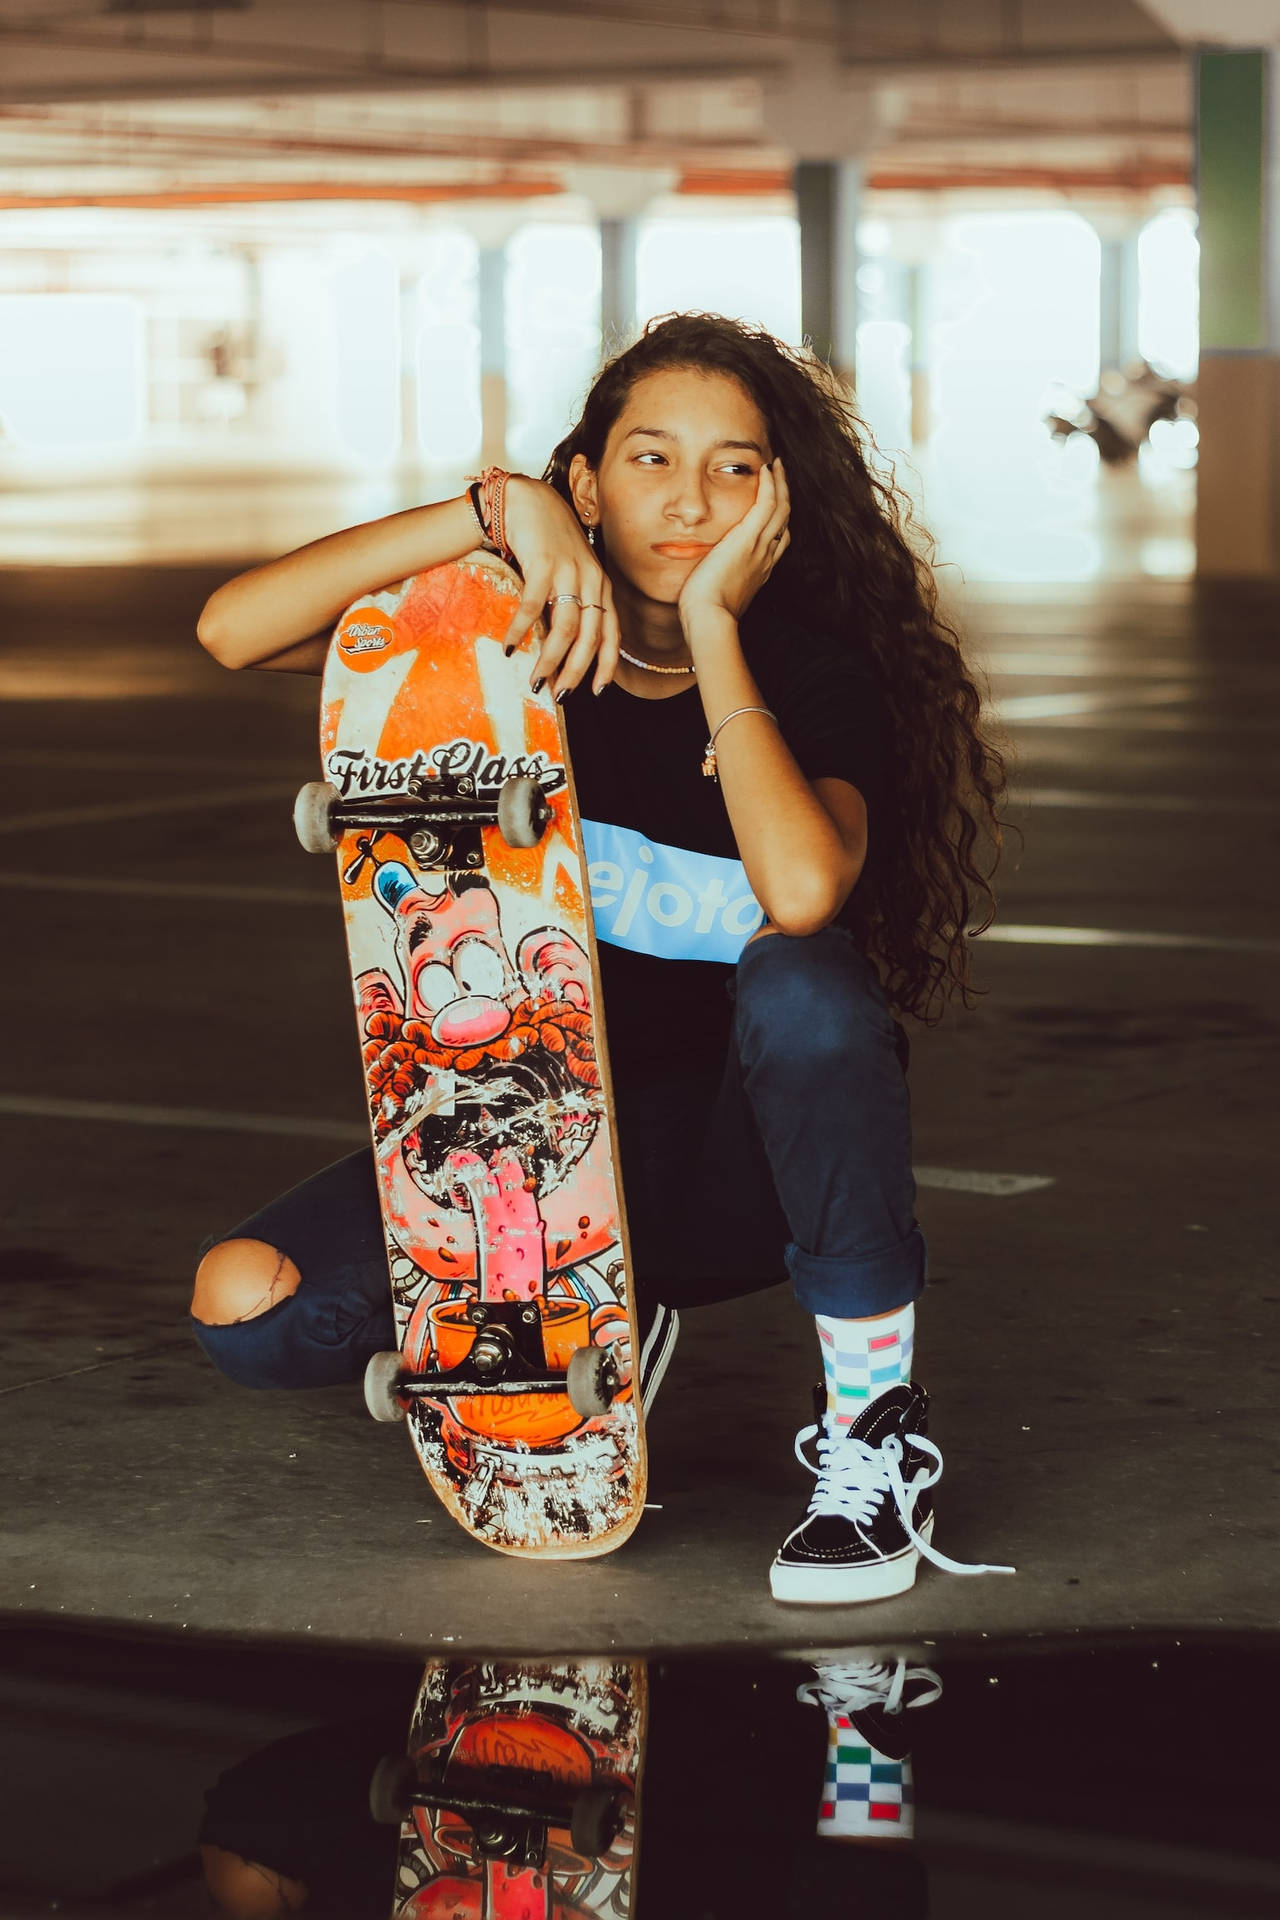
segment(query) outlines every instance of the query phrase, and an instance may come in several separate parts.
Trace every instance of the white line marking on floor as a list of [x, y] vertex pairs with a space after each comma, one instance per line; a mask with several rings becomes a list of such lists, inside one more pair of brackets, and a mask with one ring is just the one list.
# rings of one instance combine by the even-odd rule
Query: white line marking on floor
[[984, 943], [1073, 947], [1193, 950], [1269, 954], [1280, 953], [1280, 939], [1178, 934], [1162, 932], [1117, 930], [1088, 927], [999, 923], [978, 936]]
[[987, 711], [997, 722], [1008, 723], [1044, 720], [1106, 712], [1122, 712], [1132, 709], [1175, 705], [1191, 701], [1200, 696], [1200, 689], [1184, 683], [1174, 685], [1121, 692], [1103, 690], [1007, 697], [990, 702]]
[[1186, 659], [1160, 658], [1146, 660], [1105, 657], [1094, 647], [1068, 653], [1049, 649], [1043, 652], [1018, 651], [995, 648], [979, 657], [979, 663], [986, 672], [1014, 677], [1089, 677], [1104, 680], [1183, 679], [1195, 669]]
[[263, 906], [337, 906], [341, 900], [337, 888], [327, 891], [208, 882], [157, 881], [58, 874], [40, 874], [0, 870], [0, 888], [56, 892], [70, 899], [86, 894], [160, 899], [187, 899], [201, 901], [241, 902]]
[[[131, 773], [154, 771], [190, 775], [197, 773], [243, 777], [261, 769], [261, 760], [235, 760], [199, 755], [163, 755], [99, 752], [85, 752], [78, 748], [25, 748], [5, 744], [0, 749], [0, 756], [6, 769], [14, 766], [48, 768], [74, 773], [78, 770]], [[309, 775], [301, 770], [298, 775], [299, 784]]]
[[972, 1171], [917, 1166], [914, 1170], [916, 1186], [925, 1188], [978, 1193], [999, 1198], [1041, 1189], [1055, 1184], [1055, 1177], [992, 1172]]
[[[0, 1094], [0, 1115], [78, 1121], [114, 1125], [120, 1124], [319, 1138], [357, 1144], [369, 1141], [368, 1128], [358, 1123], [293, 1116], [262, 1115], [189, 1108], [178, 1108], [20, 1096]], [[1004, 1197], [1054, 1184], [1052, 1177], [920, 1167], [915, 1169], [916, 1185]]]
[[300, 1116], [285, 1116], [178, 1107], [166, 1107], [0, 1094], [0, 1115], [112, 1124], [131, 1124], [167, 1128], [220, 1131], [326, 1139], [352, 1144], [369, 1143], [369, 1127], [355, 1122]]
[[1182, 794], [1137, 794], [1030, 787], [1014, 787], [1010, 793], [1010, 803], [1047, 809], [1100, 810], [1122, 815], [1130, 812], [1243, 814], [1280, 812], [1280, 800]]
[[14, 834], [73, 825], [93, 825], [115, 821], [269, 802], [277, 803], [296, 790], [292, 784], [276, 783], [240, 788], [225, 788], [146, 800], [81, 806], [0, 818], [0, 834]]
[[185, 1337], [180, 1339], [168, 1339], [140, 1349], [133, 1349], [117, 1355], [77, 1367], [19, 1382], [0, 1388], [0, 1397], [35, 1387], [101, 1370], [142, 1357], [147, 1357], [180, 1346], [189, 1347], [189, 1342]]

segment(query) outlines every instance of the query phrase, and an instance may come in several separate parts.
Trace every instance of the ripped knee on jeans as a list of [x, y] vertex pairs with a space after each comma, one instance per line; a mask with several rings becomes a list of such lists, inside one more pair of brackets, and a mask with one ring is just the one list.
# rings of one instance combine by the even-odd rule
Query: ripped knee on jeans
[[196, 1273], [190, 1312], [197, 1321], [209, 1325], [230, 1325], [256, 1318], [296, 1292], [301, 1282], [301, 1273], [289, 1256], [267, 1243], [251, 1239], [235, 1239], [218, 1242], [202, 1259]]

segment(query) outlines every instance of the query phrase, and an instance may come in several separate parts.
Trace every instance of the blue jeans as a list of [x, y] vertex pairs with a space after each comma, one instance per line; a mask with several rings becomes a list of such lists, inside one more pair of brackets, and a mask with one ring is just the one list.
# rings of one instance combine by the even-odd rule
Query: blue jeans
[[[905, 1037], [890, 1013], [874, 971], [844, 928], [830, 927], [804, 939], [771, 934], [747, 943], [730, 982], [734, 1027], [719, 1085], [689, 1074], [615, 1087], [621, 1159], [638, 1305], [694, 1306], [790, 1280], [797, 1301], [810, 1313], [852, 1318], [884, 1313], [915, 1299], [924, 1286], [925, 1245], [915, 1220]], [[234, 1238], [261, 1239], [289, 1256], [303, 1277], [296, 1293], [253, 1319], [222, 1327], [192, 1321], [196, 1337], [219, 1369], [244, 1386], [311, 1387], [359, 1377], [370, 1353], [395, 1344], [372, 1153], [366, 1149], [334, 1164], [200, 1249]]]

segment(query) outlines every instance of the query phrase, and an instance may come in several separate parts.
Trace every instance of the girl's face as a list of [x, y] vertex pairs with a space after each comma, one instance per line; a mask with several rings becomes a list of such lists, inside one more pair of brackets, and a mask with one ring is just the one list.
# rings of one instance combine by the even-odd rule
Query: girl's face
[[656, 602], [675, 603], [690, 573], [713, 545], [743, 518], [755, 501], [761, 467], [773, 458], [764, 417], [744, 387], [728, 375], [681, 368], [651, 373], [637, 382], [608, 438], [599, 469], [593, 473], [582, 456], [575, 457], [569, 478], [580, 517], [601, 527], [611, 575], [619, 571], [638, 592]]

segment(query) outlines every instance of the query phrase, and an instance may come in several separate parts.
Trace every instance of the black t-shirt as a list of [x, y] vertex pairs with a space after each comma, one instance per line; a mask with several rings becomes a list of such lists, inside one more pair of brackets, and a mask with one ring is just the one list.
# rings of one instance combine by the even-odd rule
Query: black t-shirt
[[[732, 1013], [725, 988], [738, 954], [763, 916], [750, 891], [719, 784], [700, 772], [709, 728], [696, 685], [666, 698], [642, 699], [611, 684], [598, 698], [590, 692], [590, 675], [564, 702], [581, 815], [603, 983], [610, 1052], [616, 1072], [632, 1078], [661, 1078], [671, 1066], [689, 1067], [723, 1060]], [[841, 777], [861, 790], [873, 817], [882, 776], [884, 711], [872, 672], [838, 639], [778, 623], [743, 628], [743, 654], [805, 778]]]

